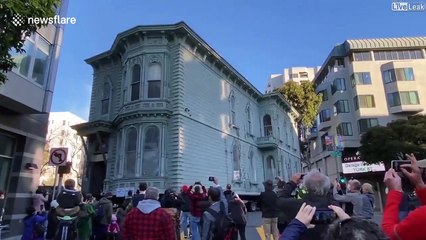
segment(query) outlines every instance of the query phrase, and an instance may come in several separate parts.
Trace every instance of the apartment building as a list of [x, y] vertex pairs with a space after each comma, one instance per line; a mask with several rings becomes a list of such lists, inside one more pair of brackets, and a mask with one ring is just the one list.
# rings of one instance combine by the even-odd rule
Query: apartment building
[[[68, 148], [67, 162], [71, 162], [71, 169], [70, 173], [65, 175], [63, 181], [67, 179], [73, 179], [77, 184], [77, 189], [81, 189], [85, 155], [83, 143], [81, 138], [71, 126], [87, 122], [71, 112], [51, 112], [49, 115], [49, 122], [48, 131], [46, 137], [46, 144], [45, 146], [46, 152], [50, 152], [50, 148], [58, 148], [63, 147]], [[55, 167], [47, 165], [46, 166], [42, 166], [39, 185], [53, 186], [53, 182], [56, 174]]]
[[177, 188], [185, 184], [192, 184], [196, 181], [208, 182], [208, 176], [217, 176], [223, 184], [231, 183], [235, 192], [257, 194], [263, 189], [262, 182], [266, 179], [273, 179], [279, 175], [288, 179], [291, 174], [300, 171], [300, 157], [295, 120], [298, 114], [279, 93], [262, 94], [187, 25], [181, 22], [176, 24], [166, 25], [138, 26], [118, 34], [111, 49], [86, 60], [93, 68], [94, 73], [89, 122], [72, 127], [80, 134], [87, 137], [88, 147], [87, 171], [85, 175], [83, 189], [95, 194], [105, 191], [111, 191], [118, 195], [122, 195], [124, 189], [134, 189], [141, 180], [164, 191], [168, 187]]
[[386, 124], [397, 119], [405, 119], [413, 114], [426, 114], [426, 62], [425, 57], [426, 37], [414, 37], [410, 38], [395, 38], [348, 40], [333, 48], [314, 80], [317, 92], [323, 94], [323, 101], [321, 105], [317, 125], [312, 129], [310, 137], [311, 164], [334, 179], [342, 172], [348, 177], [353, 177], [373, 184], [376, 189], [383, 190], [382, 182], [384, 171], [384, 165], [365, 166], [357, 150], [360, 145], [361, 135], [373, 126]]
[[270, 93], [284, 84], [289, 81], [301, 82], [308, 81], [312, 81], [316, 77], [315, 76], [319, 71], [321, 67], [319, 66], [317, 67], [296, 67], [286, 68], [284, 69], [282, 74], [272, 74], [268, 80], [267, 86], [266, 89], [266, 93]]
[[[22, 226], [20, 222], [25, 216], [25, 206], [29, 206], [32, 202], [31, 193], [35, 191], [39, 183], [40, 165], [42, 161], [49, 116], [62, 42], [62, 37], [64, 29], [64, 25], [50, 25], [39, 30], [26, 39], [24, 48], [26, 52], [18, 55], [15, 51], [11, 52], [17, 67], [7, 74], [8, 79], [5, 84], [0, 86], [0, 190], [5, 191], [5, 199], [0, 201], [0, 207], [2, 215], [2, 224], [8, 224], [10, 228], [3, 229], [1, 238], [13, 237], [22, 234]], [[57, 15], [65, 17], [68, 1], [63, 0], [57, 10]]]

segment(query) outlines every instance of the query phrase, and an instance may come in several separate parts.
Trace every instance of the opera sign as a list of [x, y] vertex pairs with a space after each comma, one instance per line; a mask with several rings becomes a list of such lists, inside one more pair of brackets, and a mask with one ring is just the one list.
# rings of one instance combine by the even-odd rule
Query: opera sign
[[370, 172], [374, 172], [385, 171], [385, 167], [383, 163], [375, 164], [369, 164], [365, 162], [361, 161], [356, 161], [358, 162], [354, 162], [342, 163], [342, 169], [344, 174], [363, 173]]

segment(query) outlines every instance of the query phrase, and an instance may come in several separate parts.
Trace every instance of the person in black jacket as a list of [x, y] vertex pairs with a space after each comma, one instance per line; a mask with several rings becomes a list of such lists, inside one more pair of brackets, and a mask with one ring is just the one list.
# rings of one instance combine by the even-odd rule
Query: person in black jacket
[[46, 234], [46, 239], [49, 240], [54, 239], [59, 225], [59, 221], [57, 218], [56, 209], [59, 205], [57, 201], [55, 200], [53, 200], [50, 204], [50, 210], [48, 214], [48, 222]]
[[230, 214], [231, 217], [238, 230], [240, 236], [240, 240], [246, 240], [245, 233], [246, 226], [247, 222], [246, 216], [247, 210], [245, 204], [239, 197], [237, 194], [234, 194], [232, 199], [229, 203], [228, 207]]
[[262, 214], [263, 222], [263, 226], [265, 234], [266, 239], [270, 239], [272, 235], [274, 240], [278, 240], [279, 234], [277, 226], [278, 222], [278, 215], [276, 205], [278, 198], [276, 194], [273, 190], [273, 184], [272, 180], [268, 180], [263, 183], [266, 190], [260, 194], [260, 202]]
[[132, 205], [135, 209], [140, 201], [144, 200], [145, 196], [145, 193], [147, 189], [148, 188], [147, 183], [143, 182], [139, 184], [139, 193], [137, 193], [134, 197], [133, 195], [132, 201]]
[[[277, 193], [278, 199], [283, 198], [293, 198], [292, 193], [302, 181], [302, 174], [298, 173], [297, 173], [292, 176], [292, 178], [290, 181], [286, 183], [279, 177], [276, 178], [278, 182], [277, 183]], [[282, 233], [291, 219], [288, 218], [283, 210], [278, 208], [277, 210], [278, 212], [278, 229], [280, 234]]]
[[[329, 209], [329, 206], [332, 205], [338, 206], [338, 203], [331, 198], [329, 194], [330, 183], [331, 184], [330, 180], [327, 176], [320, 172], [316, 170], [312, 170], [304, 176], [303, 180], [303, 184], [307, 190], [307, 194], [300, 199], [291, 198], [291, 193], [296, 187], [298, 185], [291, 181], [285, 186], [287, 195], [288, 198], [279, 198], [277, 202], [277, 206], [280, 210], [284, 212], [289, 219], [294, 219], [303, 203], [304, 202], [308, 205], [314, 207], [318, 210], [325, 209]], [[306, 233], [302, 236], [301, 240], [316, 240], [323, 239], [322, 234], [327, 230], [327, 225], [318, 224], [313, 229], [308, 229]]]
[[190, 234], [188, 230], [189, 226], [189, 222], [191, 206], [191, 200], [189, 194], [189, 186], [185, 185], [181, 187], [181, 192], [178, 197], [182, 200], [182, 204], [181, 209], [182, 212], [181, 217], [180, 227], [181, 231], [183, 231], [185, 239], [190, 238]]

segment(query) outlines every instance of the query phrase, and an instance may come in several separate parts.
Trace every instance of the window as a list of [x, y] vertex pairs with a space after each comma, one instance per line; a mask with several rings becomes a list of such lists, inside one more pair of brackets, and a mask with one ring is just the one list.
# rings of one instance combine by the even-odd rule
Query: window
[[127, 134], [126, 143], [126, 156], [125, 158], [126, 164], [124, 176], [129, 177], [134, 177], [135, 175], [136, 158], [137, 138], [137, 131], [135, 128], [131, 128], [128, 132]]
[[392, 69], [384, 71], [383, 72], [382, 74], [383, 80], [386, 84], [387, 83], [398, 81], [414, 81], [414, 76], [413, 69], [411, 68], [398, 68], [396, 69]]
[[325, 151], [327, 148], [327, 141], [328, 135], [327, 133], [321, 136], [322, 151]]
[[252, 173], [250, 177], [251, 177], [251, 181], [255, 183], [256, 181], [257, 183], [257, 173], [256, 168], [257, 170], [256, 162], [254, 157], [254, 153], [253, 146], [250, 146], [248, 156], [249, 161], [250, 165], [250, 172]]
[[323, 122], [329, 121], [331, 118], [330, 111], [329, 109], [325, 109], [321, 111], [319, 115], [320, 115], [320, 120], [321, 124]]
[[273, 136], [272, 123], [272, 121], [270, 115], [269, 116], [268, 114], [264, 116], [263, 119], [264, 132], [265, 136]]
[[323, 102], [328, 100], [328, 94], [327, 89], [325, 89], [320, 91], [319, 90], [318, 94], [322, 94], [322, 100]]
[[146, 129], [144, 139], [143, 153], [142, 166], [142, 176], [147, 177], [160, 176], [160, 129], [156, 126], [151, 126]]
[[247, 117], [247, 126], [248, 124], [247, 128], [248, 128], [247, 130], [249, 134], [252, 134], [252, 129], [251, 114], [250, 105], [247, 105], [246, 109]]
[[374, 54], [375, 60], [379, 61], [382, 60], [394, 60], [413, 59], [424, 59], [423, 55], [422, 50], [418, 49], [414, 50], [410, 50], [390, 51], [375, 51]]
[[374, 108], [375, 106], [374, 95], [360, 95], [355, 97], [354, 98], [354, 102], [355, 110], [357, 110], [360, 108]]
[[230, 123], [232, 126], [236, 126], [236, 120], [235, 103], [235, 98], [233, 92], [231, 92], [230, 97], [230, 108], [231, 114]]
[[[10, 168], [15, 150], [15, 139], [5, 135], [1, 134], [0, 135], [0, 185], [0, 189], [3, 189], [2, 190], [7, 188], [7, 184], [9, 177]], [[3, 207], [1, 204], [0, 206], [1, 210]]]
[[388, 105], [391, 107], [403, 105], [416, 105], [420, 104], [419, 100], [418, 93], [417, 91], [401, 91], [403, 92], [398, 92], [390, 93], [387, 95]]
[[296, 73], [294, 74], [290, 74], [290, 79], [297, 78], [298, 78], [298, 74]]
[[345, 79], [343, 78], [336, 78], [336, 80], [335, 78], [331, 87], [332, 94], [333, 94], [338, 91], [342, 92], [346, 90]]
[[162, 72], [161, 65], [158, 63], [154, 63], [150, 65], [148, 73], [148, 98], [161, 98], [161, 88]]
[[17, 66], [13, 70], [14, 72], [19, 74], [28, 79], [44, 87], [46, 80], [47, 76], [47, 72], [49, 64], [48, 62], [50, 53], [51, 44], [47, 41], [39, 34], [35, 33], [31, 37], [27, 37], [25, 41], [23, 49], [26, 51], [22, 53], [17, 53], [13, 50], [9, 51]]
[[355, 73], [351, 75], [352, 81], [352, 86], [354, 87], [356, 85], [371, 85], [372, 81], [371, 82], [371, 77], [369, 72], [358, 72], [360, 73]]
[[379, 125], [378, 123], [378, 119], [376, 118], [370, 118], [366, 119], [362, 119], [358, 120], [359, 130], [360, 134], [367, 132], [368, 129], [373, 127]]
[[233, 180], [236, 181], [240, 181], [241, 179], [241, 174], [240, 170], [241, 168], [240, 155], [241, 157], [240, 150], [240, 144], [235, 140], [234, 139], [233, 148]]
[[356, 61], [372, 61], [370, 52], [356, 52], [354, 53], [353, 54], [353, 60]]
[[132, 73], [131, 93], [131, 101], [139, 100], [140, 96], [140, 86], [141, 78], [140, 80], [141, 72], [141, 68], [139, 64], [137, 64], [133, 66]]
[[121, 169], [122, 156], [121, 151], [122, 153], [121, 147], [122, 143], [121, 142], [122, 136], [122, 132], [120, 131], [117, 135], [117, 152], [115, 167], [115, 175], [117, 176], [121, 175]]
[[106, 83], [104, 83], [103, 91], [103, 95], [101, 105], [101, 115], [108, 114], [109, 110], [109, 106], [110, 96], [111, 92], [110, 85], [107, 81]]
[[299, 72], [300, 78], [308, 78], [308, 73], [306, 72]]
[[336, 129], [337, 135], [346, 136], [352, 136], [353, 134], [352, 128], [352, 124], [349, 122], [344, 122], [340, 124], [339, 124]]
[[270, 156], [266, 158], [265, 169], [265, 180], [273, 180], [275, 177], [276, 176], [275, 171], [276, 171], [275, 166], [275, 162], [273, 157], [271, 156]]
[[336, 114], [343, 113], [349, 113], [349, 107], [348, 100], [341, 100], [337, 101], [334, 105], [334, 109]]

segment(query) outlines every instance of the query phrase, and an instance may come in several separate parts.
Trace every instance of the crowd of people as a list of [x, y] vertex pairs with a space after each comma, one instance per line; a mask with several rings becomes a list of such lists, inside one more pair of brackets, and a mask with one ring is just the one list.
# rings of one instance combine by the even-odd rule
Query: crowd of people
[[[180, 193], [168, 188], [160, 198], [160, 190], [141, 182], [135, 195], [131, 190], [123, 201], [113, 203], [111, 193], [106, 193], [98, 201], [89, 194], [81, 194], [75, 190], [75, 183], [72, 179], [65, 182], [64, 189], [55, 200], [50, 203], [50, 208], [47, 212], [44, 205], [49, 199], [43, 191], [37, 191], [34, 195], [33, 206], [27, 208], [27, 216], [23, 219], [24, 227], [23, 240], [60, 239], [61, 225], [69, 219], [70, 239], [177, 240], [183, 234], [185, 239], [198, 240], [246, 240], [245, 231], [247, 222], [245, 202], [227, 185], [225, 190], [220, 186], [217, 177], [210, 177], [211, 187], [207, 187], [198, 182], [188, 186], [181, 186]], [[426, 206], [420, 206], [405, 214], [404, 194], [402, 188], [401, 177], [409, 180], [416, 189], [415, 194], [422, 204], [426, 204], [426, 186], [423, 179], [426, 179], [425, 171], [420, 169], [414, 155], [406, 155], [412, 164], [401, 165], [401, 173], [391, 169], [386, 172], [384, 182], [389, 190], [383, 215], [382, 226], [377, 225], [373, 220], [375, 203], [373, 188], [370, 184], [353, 179], [342, 186], [337, 180], [332, 183], [329, 177], [318, 171], [313, 170], [305, 174], [295, 174], [288, 183], [278, 177], [276, 183], [270, 179], [264, 182], [265, 190], [261, 193], [259, 201], [262, 213], [264, 231], [266, 239], [284, 240], [343, 239], [371, 240], [388, 239], [416, 240], [426, 239], [426, 229], [421, 227], [426, 217]]]

